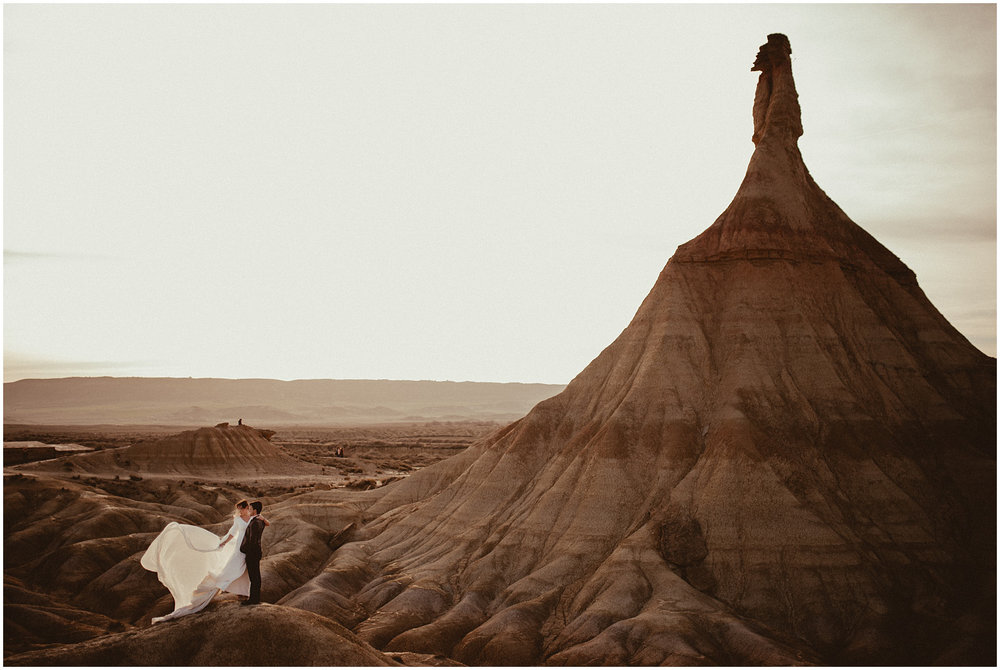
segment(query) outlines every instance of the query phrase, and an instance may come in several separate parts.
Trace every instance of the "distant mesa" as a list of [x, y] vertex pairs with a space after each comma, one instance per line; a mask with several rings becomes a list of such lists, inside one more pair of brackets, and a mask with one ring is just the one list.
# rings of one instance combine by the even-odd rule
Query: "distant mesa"
[[3, 448], [3, 462], [6, 467], [22, 463], [54, 458], [65, 454], [92, 451], [92, 447], [75, 444], [51, 444], [35, 441], [4, 441]]
[[762, 46], [752, 69], [760, 72], [753, 108], [755, 151], [734, 201], [705, 232], [677, 249], [625, 331], [560, 393], [492, 437], [395, 485], [367, 512], [373, 520], [358, 531], [365, 541], [343, 545], [319, 575], [280, 601], [338, 619], [378, 649], [438, 653], [468, 664], [634, 665], [996, 664], [996, 360], [975, 349], [931, 304], [904, 263], [855, 223], [815, 184], [796, 145], [802, 129], [787, 37], [775, 34]]
[[259, 429], [247, 425], [237, 426], [220, 424], [214, 427], [186, 431], [163, 438], [145, 441], [126, 447], [64, 457], [19, 467], [23, 470], [92, 473], [103, 473], [121, 471], [139, 474], [182, 475], [209, 477], [237, 478], [320, 474], [323, 470], [322, 466], [301, 461], [289, 455], [269, 441], [275, 431]]
[[215, 424], [220, 417], [252, 417], [258, 423], [279, 427], [384, 423], [388, 422], [451, 420], [508, 422], [523, 416], [538, 402], [563, 390], [565, 385], [505, 383], [372, 380], [316, 380], [121, 378], [103, 377], [24, 380], [4, 384], [4, 419], [6, 424], [115, 425], [147, 425], [189, 427]]

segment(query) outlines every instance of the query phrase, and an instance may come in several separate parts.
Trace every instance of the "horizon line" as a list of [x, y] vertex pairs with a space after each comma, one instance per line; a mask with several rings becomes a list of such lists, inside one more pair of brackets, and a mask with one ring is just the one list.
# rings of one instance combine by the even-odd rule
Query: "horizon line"
[[93, 380], [103, 379], [126, 380], [161, 380], [181, 381], [185, 380], [196, 381], [269, 381], [285, 383], [326, 381], [361, 382], [435, 383], [468, 384], [527, 385], [554, 386], [566, 386], [569, 382], [560, 383], [544, 382], [463, 380], [441, 379], [405, 379], [383, 378], [342, 378], [326, 377], [283, 379], [274, 377], [244, 377], [160, 376], [153, 376], [131, 375], [124, 376], [106, 375], [70, 375], [58, 377], [27, 377], [15, 380], [3, 381], [4, 385], [23, 382], [44, 381]]

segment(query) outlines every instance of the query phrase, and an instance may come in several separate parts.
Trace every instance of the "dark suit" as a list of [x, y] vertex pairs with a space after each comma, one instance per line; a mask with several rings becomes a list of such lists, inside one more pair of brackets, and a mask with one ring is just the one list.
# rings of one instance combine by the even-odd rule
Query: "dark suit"
[[261, 537], [265, 526], [263, 522], [255, 515], [250, 520], [239, 550], [244, 553], [245, 557], [248, 576], [250, 583], [250, 592], [248, 602], [253, 603], [260, 603], [261, 582], [260, 563], [262, 555]]

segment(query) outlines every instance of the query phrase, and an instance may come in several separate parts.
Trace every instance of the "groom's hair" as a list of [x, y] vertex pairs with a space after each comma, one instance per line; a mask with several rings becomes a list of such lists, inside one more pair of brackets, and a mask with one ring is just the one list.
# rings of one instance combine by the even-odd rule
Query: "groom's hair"
[[236, 508], [242, 509], [246, 508], [250, 505], [249, 504], [247, 500], [244, 499], [236, 503]]
[[254, 501], [250, 503], [250, 507], [251, 507], [255, 510], [258, 515], [262, 512], [262, 503], [259, 501]]

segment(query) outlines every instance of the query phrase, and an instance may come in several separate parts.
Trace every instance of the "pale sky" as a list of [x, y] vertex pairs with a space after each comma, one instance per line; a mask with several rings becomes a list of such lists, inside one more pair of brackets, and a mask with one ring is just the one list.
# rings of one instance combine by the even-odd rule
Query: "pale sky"
[[378, 378], [567, 383], [625, 328], [675, 248], [707, 228], [734, 197], [752, 152], [753, 59], [769, 32], [788, 34], [803, 115], [802, 155], [816, 181], [848, 215], [906, 262], [936, 307], [982, 351], [996, 354], [996, 5], [334, 5], [6, 5], [4, 9], [4, 380], [82, 375], [304, 378]]

